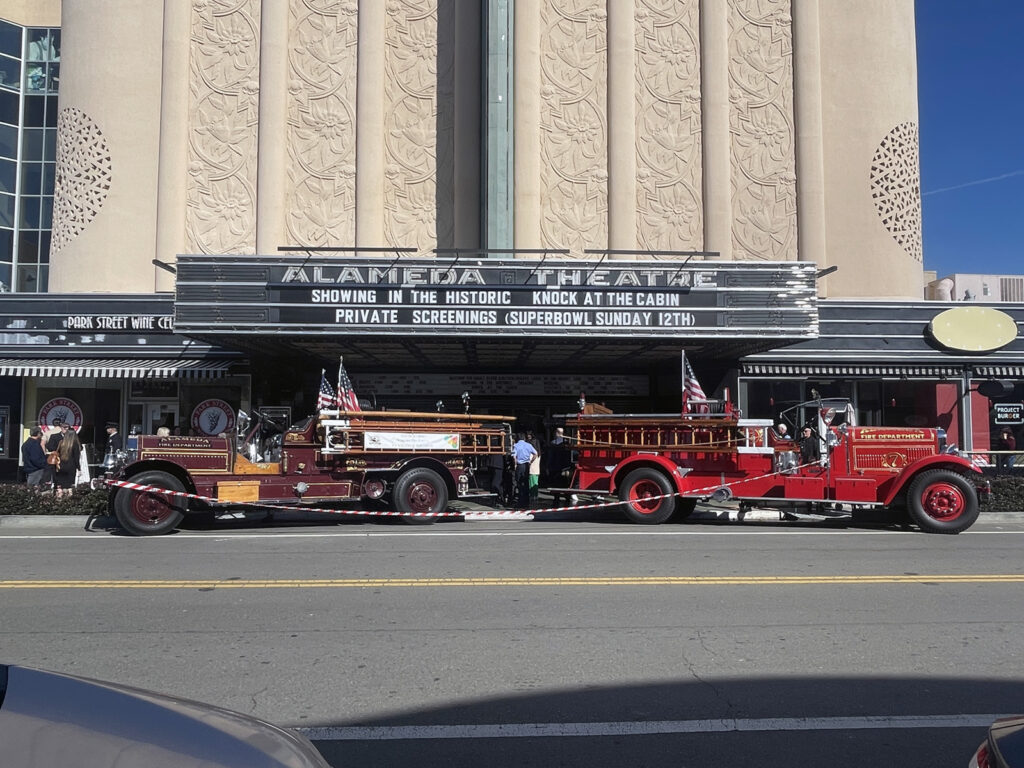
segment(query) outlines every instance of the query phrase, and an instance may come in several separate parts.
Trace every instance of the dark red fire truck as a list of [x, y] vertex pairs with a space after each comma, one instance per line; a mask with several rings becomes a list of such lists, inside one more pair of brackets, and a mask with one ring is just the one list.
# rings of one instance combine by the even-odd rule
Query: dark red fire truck
[[163, 534], [176, 528], [186, 514], [209, 514], [212, 504], [308, 505], [350, 500], [381, 500], [403, 515], [405, 522], [431, 522], [430, 517], [446, 510], [450, 499], [485, 494], [476, 488], [477, 467], [492, 455], [507, 456], [511, 449], [510, 416], [387, 411], [323, 411], [279, 433], [268, 435], [268, 422], [259, 416], [254, 421], [243, 415], [237, 437], [139, 436], [135, 450], [123, 451], [109, 462], [107, 480], [194, 494], [212, 502], [112, 485], [109, 506], [124, 529], [136, 535]]
[[797, 441], [777, 433], [771, 420], [743, 418], [726, 402], [719, 413], [632, 415], [583, 413], [566, 419], [577, 459], [571, 488], [562, 492], [594, 495], [617, 494], [628, 518], [638, 523], [659, 524], [674, 514], [687, 517], [700, 499], [737, 500], [741, 511], [754, 507], [773, 507], [796, 512], [829, 512], [880, 509], [910, 520], [925, 532], [955, 534], [971, 526], [979, 515], [979, 498], [988, 498], [991, 489], [978, 468], [946, 442], [942, 429], [855, 426], [853, 409], [845, 402], [819, 400], [793, 407], [794, 413], [813, 412], [813, 436], [820, 446], [818, 461], [801, 462]]

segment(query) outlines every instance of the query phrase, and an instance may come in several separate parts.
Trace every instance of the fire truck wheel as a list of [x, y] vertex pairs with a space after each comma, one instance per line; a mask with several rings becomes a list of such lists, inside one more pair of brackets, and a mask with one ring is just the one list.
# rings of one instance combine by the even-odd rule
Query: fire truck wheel
[[913, 521], [925, 532], [933, 533], [956, 534], [966, 529], [975, 522], [979, 514], [979, 505], [976, 491], [971, 481], [959, 473], [945, 469], [936, 469], [923, 472], [913, 480], [908, 490], [908, 508]]
[[644, 524], [657, 524], [665, 522], [672, 514], [675, 508], [674, 490], [666, 476], [657, 470], [648, 468], [641, 468], [628, 473], [619, 489], [619, 496], [627, 517], [632, 521]]
[[[157, 535], [166, 533], [176, 528], [183, 518], [187, 505], [185, 499], [159, 494], [121, 489], [116, 495], [114, 503], [116, 516], [121, 526], [128, 532], [134, 535]], [[131, 477], [130, 481], [138, 484], [149, 485], [176, 491], [184, 491], [184, 485], [174, 476], [162, 471], [147, 471]]]
[[448, 491], [445, 482], [435, 471], [425, 468], [415, 468], [400, 476], [393, 487], [392, 497], [397, 511], [403, 514], [402, 520], [407, 524], [430, 524], [436, 521], [434, 517], [414, 517], [409, 515], [438, 514], [446, 510], [448, 505]]

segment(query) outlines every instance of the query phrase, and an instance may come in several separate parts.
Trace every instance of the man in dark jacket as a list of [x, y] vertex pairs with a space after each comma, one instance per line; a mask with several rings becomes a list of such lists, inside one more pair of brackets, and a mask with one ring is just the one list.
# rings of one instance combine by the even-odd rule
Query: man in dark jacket
[[812, 428], [808, 426], [803, 429], [802, 436], [799, 442], [801, 464], [805, 465], [818, 462], [820, 459], [820, 454], [819, 439], [813, 432]]
[[29, 487], [38, 488], [42, 483], [47, 467], [45, 452], [42, 446], [42, 431], [38, 426], [30, 428], [30, 435], [21, 448], [23, 468], [26, 476], [26, 482]]
[[115, 422], [106, 422], [106, 431], [108, 435], [107, 446], [107, 453], [111, 453], [119, 451], [123, 449], [123, 443], [122, 438], [118, 430], [118, 424]]

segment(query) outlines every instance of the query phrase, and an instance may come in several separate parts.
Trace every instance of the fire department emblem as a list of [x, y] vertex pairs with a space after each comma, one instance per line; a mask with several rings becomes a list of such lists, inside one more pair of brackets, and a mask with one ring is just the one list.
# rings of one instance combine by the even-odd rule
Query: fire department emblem
[[219, 399], [209, 399], [197, 405], [191, 414], [191, 426], [196, 433], [211, 436], [215, 436], [221, 433], [228, 433], [233, 429], [235, 422], [235, 413], [229, 404]]
[[883, 455], [881, 461], [883, 467], [888, 468], [896, 469], [905, 467], [909, 463], [906, 454], [892, 452]]
[[53, 398], [45, 403], [41, 408], [38, 415], [38, 422], [41, 427], [51, 427], [58, 421], [67, 422], [78, 432], [81, 428], [84, 422], [82, 410], [76, 402], [68, 398]]

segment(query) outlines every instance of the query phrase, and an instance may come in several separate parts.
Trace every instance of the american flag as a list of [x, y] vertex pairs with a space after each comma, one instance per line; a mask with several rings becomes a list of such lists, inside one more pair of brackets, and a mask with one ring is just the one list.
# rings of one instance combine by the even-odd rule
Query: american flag
[[327, 409], [335, 404], [335, 394], [333, 388], [326, 378], [325, 370], [322, 371], [321, 381], [316, 404], [317, 410], [320, 411]]
[[338, 380], [337, 393], [335, 397], [336, 404], [340, 409], [352, 412], [361, 410], [357, 397], [353, 389], [351, 381], [341, 361], [339, 359]]
[[684, 366], [683, 407], [683, 411], [707, 413], [709, 409], [707, 402], [707, 397], [698, 380], [688, 359], [684, 355], [683, 362]]

